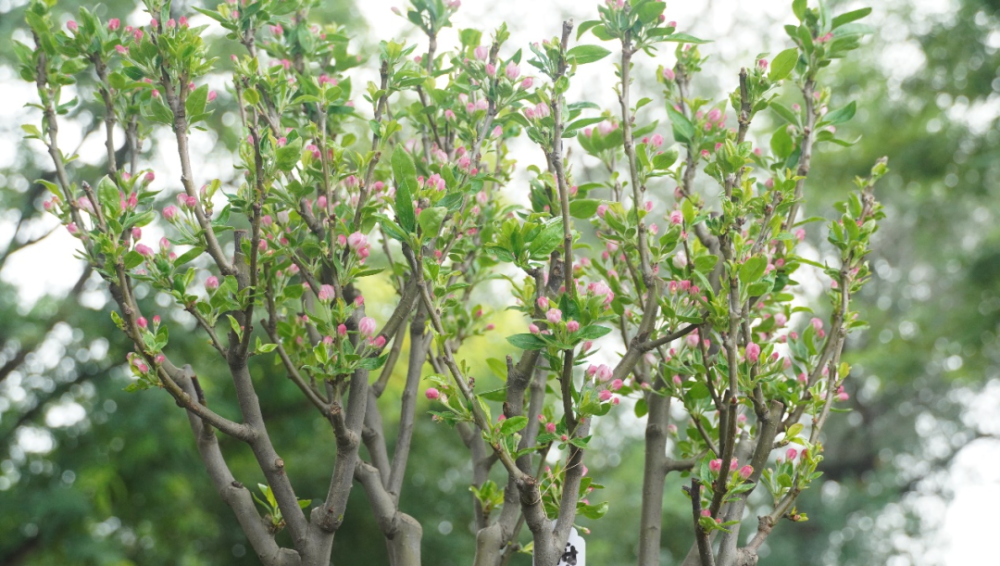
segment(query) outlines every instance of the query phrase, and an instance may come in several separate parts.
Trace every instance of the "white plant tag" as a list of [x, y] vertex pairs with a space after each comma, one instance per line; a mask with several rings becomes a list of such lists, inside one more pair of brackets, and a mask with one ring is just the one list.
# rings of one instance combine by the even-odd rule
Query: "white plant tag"
[[566, 546], [557, 566], [586, 566], [586, 542], [579, 534], [576, 528], [572, 528]]

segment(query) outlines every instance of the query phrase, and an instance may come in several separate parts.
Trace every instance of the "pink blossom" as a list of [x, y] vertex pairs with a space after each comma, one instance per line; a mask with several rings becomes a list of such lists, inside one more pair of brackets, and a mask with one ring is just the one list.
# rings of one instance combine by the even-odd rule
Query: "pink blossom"
[[151, 257], [154, 253], [153, 249], [143, 244], [137, 244], [135, 247], [135, 251], [142, 255], [146, 257]]
[[760, 346], [754, 343], [749, 343], [746, 347], [746, 356], [748, 360], [752, 363], [756, 363], [758, 361], [761, 351]]
[[751, 465], [746, 465], [739, 469], [739, 475], [741, 479], [746, 480], [753, 474], [753, 469]]
[[348, 246], [352, 249], [356, 251], [362, 248], [367, 247], [367, 239], [365, 235], [359, 232], [354, 232], [348, 237], [347, 242]]
[[549, 299], [543, 296], [538, 298], [537, 303], [538, 307], [543, 310], [544, 310], [548, 309], [549, 305]]
[[75, 33], [78, 31], [78, 24], [74, 20], [70, 20], [66, 25], [66, 27], [70, 30]]
[[718, 122], [722, 117], [722, 111], [716, 108], [713, 108], [708, 114], [706, 118], [708, 122], [713, 123]]
[[485, 61], [488, 55], [488, 51], [487, 47], [480, 45], [474, 49], [474, 54], [477, 60], [481, 61]]
[[358, 327], [360, 332], [362, 336], [373, 336], [375, 332], [376, 328], [376, 322], [373, 318], [367, 317], [363, 317], [359, 323]]
[[333, 286], [325, 284], [321, 285], [321, 289], [317, 295], [317, 298], [324, 301], [334, 299], [336, 294]]
[[786, 452], [786, 457], [788, 461], [793, 461], [798, 455], [798, 451], [794, 448], [789, 448]]
[[185, 16], [181, 16], [178, 21], [181, 27], [186, 28], [189, 26], [188, 20]]
[[757, 63], [758, 67], [762, 70], [766, 70], [768, 67], [768, 61], [765, 59], [761, 59], [757, 61]]
[[783, 313], [777, 313], [774, 317], [775, 323], [777, 327], [784, 327], [787, 322], [787, 316]]
[[810, 321], [810, 323], [816, 331], [819, 331], [823, 329], [823, 322], [821, 319], [813, 317]]
[[662, 75], [666, 80], [671, 81], [675, 80], [675, 74], [673, 70], [671, 68], [665, 67], [663, 70]]
[[562, 318], [562, 313], [559, 309], [553, 308], [546, 312], [546, 317], [549, 322], [553, 324], [556, 324], [560, 322]]
[[601, 203], [598, 207], [596, 211], [599, 217], [603, 218], [605, 215], [608, 209], [609, 208], [607, 204], [606, 204]]
[[605, 136], [617, 129], [617, 125], [612, 122], [608, 120], [604, 120], [598, 124], [597, 128], [601, 135]]
[[219, 288], [219, 279], [215, 276], [209, 276], [205, 282], [205, 286], [206, 290], [211, 291], [215, 290]]
[[546, 431], [550, 434], [553, 434], [556, 430], [556, 424], [552, 422], [548, 422], [545, 426]]
[[621, 389], [623, 386], [623, 381], [620, 379], [615, 379], [611, 384], [609, 388], [613, 391], [617, 391]]
[[137, 326], [144, 329], [147, 328], [148, 324], [147, 319], [144, 317], [140, 316], [136, 321]]
[[599, 399], [603, 402], [609, 401], [611, 399], [613, 395], [611, 391], [606, 389], [599, 392]]
[[722, 463], [721, 459], [714, 459], [710, 461], [709, 467], [711, 472], [716, 473], [720, 472], [722, 467]]
[[520, 74], [520, 69], [518, 65], [511, 61], [506, 65], [505, 70], [505, 76], [512, 81], [518, 78]]
[[115, 46], [115, 50], [120, 54], [123, 55], [127, 54], [128, 50], [129, 49], [125, 46], [119, 44]]
[[674, 210], [669, 214], [669, 219], [672, 224], [678, 225], [682, 224], [684, 219], [682, 212], [678, 210]]
[[376, 337], [372, 343], [375, 348], [379, 348], [380, 349], [385, 346], [386, 342], [386, 338], [384, 336], [380, 335]]
[[603, 364], [596, 366], [592, 366], [594, 370], [593, 374], [599, 382], [605, 382], [610, 381], [613, 377], [613, 371], [608, 365]]
[[425, 395], [427, 399], [432, 401], [437, 400], [440, 396], [440, 391], [435, 388], [431, 387], [425, 391]]
[[178, 213], [177, 207], [173, 205], [169, 205], [163, 209], [163, 216], [165, 220], [169, 221], [173, 221], [176, 217]]
[[528, 326], [530, 333], [533, 334], [537, 335], [541, 332], [539, 328], [536, 324], [532, 323]]
[[662, 146], [664, 142], [663, 136], [657, 133], [651, 137], [651, 144], [654, 148], [658, 148]]
[[570, 332], [575, 332], [579, 330], [580, 326], [579, 322], [575, 321], [576, 320], [572, 320], [567, 322], [567, 330]]
[[804, 228], [799, 228], [795, 233], [795, 237], [800, 241], [804, 241], [806, 233]]
[[521, 81], [520, 88], [526, 90], [532, 88], [533, 84], [533, 77], [526, 77]]

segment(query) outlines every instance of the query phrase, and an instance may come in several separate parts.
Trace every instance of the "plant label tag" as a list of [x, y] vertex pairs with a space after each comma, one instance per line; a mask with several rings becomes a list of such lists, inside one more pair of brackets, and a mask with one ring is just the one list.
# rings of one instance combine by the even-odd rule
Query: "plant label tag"
[[586, 549], [586, 545], [585, 541], [579, 534], [577, 529], [573, 528], [570, 533], [566, 546], [557, 566], [586, 566], [586, 561], [585, 557]]

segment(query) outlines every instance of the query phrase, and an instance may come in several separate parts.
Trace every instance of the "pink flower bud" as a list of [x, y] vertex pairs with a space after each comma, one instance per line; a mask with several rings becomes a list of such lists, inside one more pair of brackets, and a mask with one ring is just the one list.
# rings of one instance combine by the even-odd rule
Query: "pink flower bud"
[[604, 217], [608, 209], [608, 205], [602, 203], [598, 206], [597, 211], [598, 216], [602, 218]]
[[748, 360], [752, 363], [756, 363], [759, 358], [761, 350], [760, 346], [754, 343], [749, 343], [746, 347], [746, 356]]
[[665, 67], [662, 73], [662, 75], [666, 80], [671, 81], [675, 80], [675, 74], [673, 70], [671, 68]]
[[549, 322], [553, 324], [556, 324], [560, 322], [562, 318], [562, 314], [560, 310], [555, 308], [551, 308], [546, 314], [546, 317]]
[[611, 399], [613, 395], [611, 391], [606, 389], [599, 392], [599, 399], [603, 402], [609, 401]]
[[528, 327], [531, 334], [537, 335], [541, 332], [539, 328], [536, 324], [532, 323]]
[[556, 430], [556, 424], [552, 422], [548, 422], [545, 426], [546, 431], [550, 434], [553, 434]]
[[373, 318], [365, 317], [360, 320], [358, 328], [362, 336], [372, 336], [375, 334], [376, 326], [376, 322]]
[[147, 319], [144, 317], [140, 316], [136, 321], [137, 326], [144, 329], [148, 327]]
[[358, 232], [354, 232], [348, 237], [347, 242], [348, 246], [352, 249], [356, 251], [362, 248], [367, 247], [367, 239], [364, 234]]
[[492, 64], [488, 63], [486, 66], [486, 72], [489, 77], [494, 77], [496, 74], [496, 67]]
[[549, 305], [549, 300], [548, 298], [543, 296], [544, 297], [539, 297], [537, 301], [537, 304], [540, 309], [544, 310], [548, 309]]
[[795, 237], [800, 241], [804, 241], [806, 233], [804, 228], [799, 228], [795, 233]]
[[440, 392], [435, 388], [431, 387], [425, 391], [425, 395], [427, 399], [432, 401], [437, 400], [440, 396]]
[[323, 301], [331, 300], [335, 298], [336, 294], [333, 285], [322, 285], [320, 290], [317, 294], [317, 298]]
[[714, 459], [710, 461], [709, 467], [711, 472], [716, 473], [720, 472], [722, 467], [722, 463], [721, 459]]
[[567, 330], [570, 332], [575, 332], [579, 330], [580, 326], [579, 322], [575, 321], [576, 320], [572, 320], [567, 322]]
[[215, 290], [219, 288], [219, 279], [215, 276], [209, 276], [205, 282], [205, 286], [206, 290], [211, 291]]
[[753, 474], [753, 469], [751, 465], [746, 465], [739, 469], [739, 475], [741, 479], [746, 480]]
[[678, 210], [674, 210], [669, 214], [669, 219], [672, 224], [678, 225], [682, 224], [684, 219], [682, 212]]
[[487, 47], [481, 45], [476, 47], [474, 51], [475, 58], [480, 61], [485, 61], [487, 58], [489, 52]]
[[757, 63], [758, 67], [762, 70], [766, 70], [768, 67], [768, 61], [765, 59], [761, 59], [757, 61]]
[[518, 78], [520, 74], [520, 69], [518, 65], [513, 62], [509, 62], [505, 68], [505, 76], [512, 81]]
[[380, 335], [378, 336], [377, 336], [373, 342], [374, 347], [381, 349], [381, 348], [385, 346], [386, 342], [386, 338], [384, 336]]
[[792, 461], [797, 457], [798, 453], [798, 451], [794, 448], [789, 448], [786, 452], [786, 456], [787, 460], [791, 462]]
[[78, 24], [74, 20], [70, 20], [66, 25], [67, 28], [71, 31], [75, 33], [78, 31]]
[[526, 90], [532, 88], [533, 84], [533, 77], [526, 77], [521, 81], [520, 88]]
[[150, 247], [143, 244], [137, 244], [135, 247], [135, 251], [142, 255], [146, 257], [151, 257], [154, 253]]

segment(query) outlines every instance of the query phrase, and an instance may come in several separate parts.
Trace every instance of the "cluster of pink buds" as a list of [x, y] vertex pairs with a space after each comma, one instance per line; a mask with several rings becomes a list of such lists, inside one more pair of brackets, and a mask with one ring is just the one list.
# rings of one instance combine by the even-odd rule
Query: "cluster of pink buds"
[[354, 232], [348, 237], [346, 242], [349, 248], [357, 254], [362, 263], [370, 254], [370, 245], [365, 235], [360, 232]]
[[597, 282], [593, 282], [587, 285], [587, 292], [595, 296], [604, 296], [604, 303], [607, 307], [614, 300], [615, 294], [607, 284], [601, 280]]

